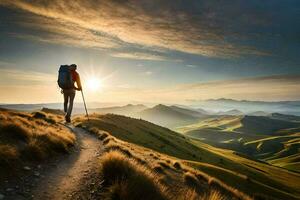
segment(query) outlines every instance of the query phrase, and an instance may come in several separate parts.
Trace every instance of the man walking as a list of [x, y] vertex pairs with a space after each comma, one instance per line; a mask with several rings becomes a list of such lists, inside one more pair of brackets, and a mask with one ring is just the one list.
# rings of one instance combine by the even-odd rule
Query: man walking
[[[76, 90], [81, 91], [82, 89], [80, 78], [79, 74], [76, 72], [77, 66], [76, 64], [69, 65], [71, 66], [64, 65], [60, 67], [59, 74], [58, 83], [61, 88], [62, 88], [62, 92], [64, 96], [64, 112], [66, 113], [65, 118], [66, 122], [69, 123], [71, 122], [71, 116]], [[75, 85], [76, 82], [76, 87]]]

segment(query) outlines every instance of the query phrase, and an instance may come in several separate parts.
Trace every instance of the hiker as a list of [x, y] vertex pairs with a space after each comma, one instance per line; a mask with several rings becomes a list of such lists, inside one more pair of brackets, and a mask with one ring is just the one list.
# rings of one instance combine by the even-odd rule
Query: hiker
[[[60, 66], [59, 73], [58, 83], [61, 89], [64, 96], [64, 105], [65, 119], [67, 123], [71, 123], [71, 115], [73, 107], [73, 104], [75, 96], [76, 90], [81, 91], [82, 89], [80, 78], [79, 74], [76, 72], [77, 66], [76, 64], [71, 64], [70, 66], [66, 65], [64, 65]], [[76, 85], [75, 87], [75, 83], [76, 81]]]

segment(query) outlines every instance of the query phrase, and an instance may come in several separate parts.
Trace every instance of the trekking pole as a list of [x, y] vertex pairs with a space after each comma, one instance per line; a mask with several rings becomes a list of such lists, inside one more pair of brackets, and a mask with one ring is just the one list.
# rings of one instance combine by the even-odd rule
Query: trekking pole
[[85, 100], [82, 88], [81, 91], [81, 92], [83, 100], [86, 113], [88, 120], [89, 122], [89, 117], [87, 109]]

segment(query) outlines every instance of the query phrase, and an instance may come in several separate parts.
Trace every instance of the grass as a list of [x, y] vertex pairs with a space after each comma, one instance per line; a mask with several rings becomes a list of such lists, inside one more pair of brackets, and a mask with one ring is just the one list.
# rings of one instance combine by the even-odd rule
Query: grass
[[[300, 183], [300, 175], [296, 173], [290, 172], [284, 169], [278, 168], [270, 165], [245, 158], [238, 156], [232, 151], [215, 148], [197, 141], [194, 141], [199, 145], [206, 148], [206, 149], [218, 154], [224, 156], [223, 165], [222, 163], [214, 164], [208, 164], [197, 162], [193, 162], [192, 166], [218, 178], [229, 185], [240, 189], [245, 192], [249, 194], [254, 191], [258, 194], [262, 194], [279, 197], [283, 199], [298, 199], [300, 192], [299, 181]], [[251, 182], [247, 181], [251, 179]]]
[[[136, 162], [136, 160], [125, 155], [118, 151], [110, 151], [100, 157], [100, 166], [101, 164], [100, 172], [104, 180], [105, 191], [103, 199], [112, 200], [126, 199], [127, 200], [138, 200], [143, 199], [148, 200], [152, 199], [163, 200], [170, 200], [174, 199], [179, 200], [195, 200], [197, 199], [206, 200], [229, 199], [230, 195], [226, 195], [216, 188], [212, 189], [206, 188], [207, 190], [203, 191], [203, 187], [196, 176], [192, 173], [188, 172], [183, 175], [183, 185], [178, 188], [179, 181], [176, 185], [169, 187], [162, 182], [161, 175], [157, 175], [157, 170], [161, 171], [159, 174], [166, 176], [167, 172], [159, 165], [157, 165], [152, 169], [146, 167]], [[200, 195], [199, 188], [202, 188], [201, 193]], [[175, 186], [176, 190], [172, 190]], [[244, 200], [248, 198], [240, 198]]]
[[95, 128], [101, 131], [104, 131], [109, 133], [113, 136], [124, 141], [147, 147], [160, 152], [173, 156], [184, 159], [196, 160], [200, 159], [195, 156], [196, 155], [200, 157], [207, 152], [201, 150], [189, 142], [189, 140], [180, 134], [175, 132], [171, 130], [154, 124], [146, 121], [112, 114], [100, 115], [95, 114], [90, 116], [90, 120], [88, 122], [83, 118], [76, 118], [74, 121], [75, 125], [78, 125], [88, 130]]
[[176, 163], [175, 161], [173, 165], [174, 167], [175, 168], [178, 170], [182, 169], [181, 164], [180, 163], [176, 161]]
[[186, 172], [183, 176], [184, 182], [185, 182], [187, 186], [194, 188], [197, 188], [199, 186], [199, 182], [198, 179], [195, 174], [194, 174], [190, 172]]
[[116, 151], [112, 151], [107, 153], [101, 157], [101, 173], [105, 182], [108, 186], [108, 191], [106, 194], [106, 199], [122, 199], [135, 200], [141, 199], [150, 200], [154, 199], [161, 200], [167, 199], [167, 195], [164, 187], [160, 184], [158, 179], [153, 173], [143, 166], [137, 163], [135, 160], [131, 159]]
[[[300, 191], [299, 184], [300, 178], [299, 174], [294, 173], [251, 159], [245, 157], [232, 151], [219, 149], [205, 144], [198, 140], [192, 139], [170, 130], [142, 120], [116, 115], [96, 115], [91, 116], [89, 122], [82, 118], [78, 118], [75, 120], [77, 124], [88, 130], [94, 128], [100, 131], [104, 131], [110, 134], [104, 141], [109, 140], [108, 145], [117, 139], [130, 143], [131, 146], [136, 145], [143, 147], [149, 150], [141, 150], [141, 158], [148, 162], [152, 162], [156, 163], [173, 158], [170, 165], [172, 169], [163, 168], [166, 176], [169, 175], [169, 171], [175, 171], [179, 173], [189, 172], [180, 164], [173, 165], [177, 162], [182, 163], [181, 159], [189, 164], [194, 168], [204, 172], [210, 176], [215, 178], [211, 180], [212, 185], [218, 185], [226, 183], [224, 187], [228, 191], [239, 193], [245, 193], [251, 195], [255, 194], [257, 196], [264, 194], [266, 196], [271, 197], [275, 196], [282, 199], [295, 199], [299, 197]], [[163, 159], [164, 155], [169, 158]], [[146, 157], [142, 155], [151, 155]]]
[[300, 172], [300, 167], [298, 157], [298, 150], [300, 146], [299, 132], [300, 122], [293, 119], [296, 117], [281, 115], [277, 116], [277, 113], [276, 116], [265, 117], [251, 116], [224, 116], [212, 117], [210, 118], [191, 125], [180, 127], [176, 129], [185, 135], [216, 147], [235, 151], [241, 155], [245, 155], [254, 159], [258, 159], [273, 165], [288, 169], [288, 170]]
[[17, 112], [6, 110], [0, 110], [0, 162], [1, 174], [5, 175], [7, 171], [12, 172], [25, 162], [34, 161], [40, 161], [60, 153], [67, 153], [75, 141], [75, 136], [66, 128], [56, 123], [61, 118], [55, 115], [42, 112], [27, 113], [23, 112]]
[[[184, 199], [186, 193], [191, 189], [196, 189], [197, 196], [198, 197], [194, 199], [204, 199], [204, 195], [210, 194], [210, 187], [208, 183], [208, 178], [204, 181], [203, 177], [208, 177], [210, 176], [204, 174], [200, 172], [194, 173], [195, 169], [192, 174], [196, 175], [196, 180], [199, 180], [199, 184], [195, 187], [188, 186], [184, 181], [184, 173], [189, 173], [192, 169], [187, 167], [182, 164], [180, 160], [174, 158], [169, 156], [135, 144], [118, 139], [111, 135], [110, 135], [105, 139], [109, 139], [109, 142], [105, 144], [105, 151], [109, 153], [112, 152], [117, 152], [121, 154], [128, 159], [134, 161], [134, 166], [142, 166], [153, 174], [160, 183], [162, 185], [167, 188], [169, 199]], [[231, 196], [234, 194], [226, 190], [222, 189], [223, 190], [222, 194], [226, 196]], [[95, 129], [91, 129], [91, 127], [82, 126], [94, 133], [94, 134], [98, 135], [98, 131]], [[240, 199], [252, 199], [245, 195]], [[116, 188], [121, 188], [118, 184]], [[220, 190], [220, 186], [219, 188], [211, 188]], [[99, 131], [104, 131], [98, 128]]]

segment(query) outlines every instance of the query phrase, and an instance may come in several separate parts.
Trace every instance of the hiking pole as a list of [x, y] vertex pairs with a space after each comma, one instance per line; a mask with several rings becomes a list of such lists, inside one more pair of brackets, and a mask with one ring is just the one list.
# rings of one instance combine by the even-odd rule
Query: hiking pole
[[88, 120], [89, 122], [89, 117], [87, 109], [85, 100], [82, 88], [81, 91], [81, 92], [83, 100], [86, 113]]

